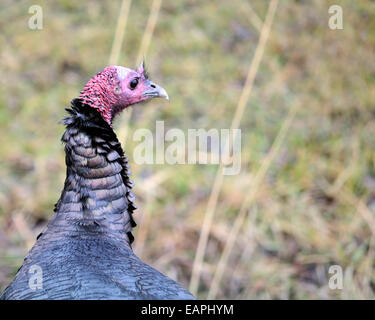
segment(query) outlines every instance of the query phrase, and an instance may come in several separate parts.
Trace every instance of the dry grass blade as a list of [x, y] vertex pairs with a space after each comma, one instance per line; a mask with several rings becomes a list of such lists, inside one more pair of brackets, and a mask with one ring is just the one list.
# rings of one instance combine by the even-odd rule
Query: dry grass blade
[[130, 10], [131, 0], [123, 0], [121, 6], [117, 22], [116, 30], [109, 59], [109, 65], [113, 65], [118, 64], [121, 49], [124, 37], [124, 35], [128, 18], [129, 10]]
[[165, 170], [156, 173], [152, 176], [144, 181], [142, 188], [144, 193], [146, 197], [145, 201], [145, 208], [142, 210], [143, 214], [138, 224], [139, 228], [137, 234], [137, 240], [135, 244], [134, 250], [138, 256], [142, 255], [147, 236], [150, 228], [150, 217], [152, 210], [154, 207], [155, 199], [157, 196], [156, 191], [163, 182], [169, 177], [169, 173]]
[[[231, 130], [238, 128], [251, 92], [253, 87], [254, 80], [258, 70], [263, 54], [266, 42], [268, 38], [275, 11], [276, 11], [278, 0], [272, 0], [269, 6], [266, 17], [255, 52], [254, 57], [249, 67], [246, 82], [243, 89], [232, 121]], [[196, 296], [197, 292], [203, 259], [207, 244], [209, 232], [212, 224], [214, 214], [223, 180], [222, 170], [224, 166], [220, 163], [210, 196], [201, 231], [193, 267], [192, 275], [189, 288], [191, 292]], [[232, 141], [231, 137], [228, 141]]]
[[222, 164], [220, 163], [218, 171], [216, 175], [212, 190], [209, 199], [207, 206], [206, 212], [204, 218], [199, 240], [194, 262], [193, 267], [192, 275], [189, 288], [193, 295], [197, 294], [198, 285], [203, 262], [204, 253], [207, 245], [208, 235], [212, 224], [214, 213], [218, 199], [219, 194], [223, 180], [223, 176], [222, 172], [223, 168]]
[[257, 30], [259, 32], [261, 32], [263, 23], [262, 21], [252, 7], [247, 1], [241, 1], [241, 7], [245, 10], [245, 14], [248, 14], [248, 17], [250, 21]]
[[140, 64], [144, 56], [147, 52], [150, 45], [153, 34], [155, 28], [159, 13], [162, 1], [163, 0], [154, 0], [151, 8], [149, 17], [144, 33], [141, 44], [136, 61], [137, 65]]
[[217, 294], [219, 286], [221, 280], [230, 254], [235, 242], [238, 232], [243, 224], [250, 206], [254, 200], [258, 191], [259, 187], [265, 176], [271, 164], [278, 152], [281, 146], [287, 132], [295, 116], [297, 109], [297, 104], [294, 104], [289, 111], [288, 115], [273, 144], [269, 152], [263, 161], [261, 166], [254, 178], [254, 180], [251, 184], [251, 187], [247, 193], [241, 206], [239, 213], [229, 234], [222, 254], [220, 258], [219, 263], [215, 272], [211, 287], [208, 295], [208, 299], [214, 299]]
[[364, 199], [358, 199], [351, 194], [351, 193], [344, 189], [342, 190], [341, 191], [341, 198], [344, 203], [348, 203], [357, 208], [358, 211], [361, 215], [364, 221], [368, 224], [369, 228], [374, 236], [375, 236], [375, 219], [372, 212], [371, 211], [363, 200]]
[[[149, 16], [146, 27], [144, 31], [140, 47], [137, 58], [137, 65], [141, 62], [143, 57], [147, 52], [150, 45], [158, 17], [162, 2], [162, 0], [154, 0], [151, 7]], [[132, 113], [133, 108], [130, 108], [128, 112], [124, 114], [122, 123], [121, 128], [118, 133], [119, 141], [124, 141], [126, 137], [129, 123]]]

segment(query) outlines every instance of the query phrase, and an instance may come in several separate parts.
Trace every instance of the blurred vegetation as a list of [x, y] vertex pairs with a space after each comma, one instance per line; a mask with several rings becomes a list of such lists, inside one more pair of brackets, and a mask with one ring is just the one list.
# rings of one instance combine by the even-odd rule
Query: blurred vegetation
[[[298, 111], [278, 154], [260, 187], [245, 223], [237, 237], [217, 298], [246, 299], [293, 299], [374, 298], [375, 208], [375, 3], [371, 1], [283, 1], [279, 4], [252, 93], [241, 121], [242, 137], [242, 169], [240, 175], [225, 177], [206, 251], [198, 297], [206, 298], [225, 241], [254, 175], [259, 168], [283, 123], [292, 103], [298, 103]], [[107, 65], [121, 1], [19, 1], [3, 0], [0, 6], [0, 160], [0, 290], [4, 289], [11, 280], [36, 237], [51, 216], [54, 203], [58, 200], [65, 176], [64, 152], [60, 139], [64, 129], [58, 122], [65, 114], [64, 110], [90, 77]], [[269, 1], [259, 0], [208, 1], [186, 0], [182, 1], [163, 1], [146, 60], [152, 79], [166, 88], [171, 98], [170, 104], [159, 100], [134, 107], [127, 139], [122, 143], [131, 160], [136, 142], [132, 140], [132, 132], [138, 128], [155, 129], [155, 120], [164, 120], [166, 128], [179, 128], [185, 131], [190, 128], [229, 128], [259, 37], [252, 9], [263, 21]], [[204, 215], [216, 172], [215, 165], [138, 165], [132, 163], [138, 205], [135, 250], [143, 260], [188, 287], [195, 253]], [[132, 1], [119, 64], [134, 67], [152, 1]], [[44, 11], [43, 31], [28, 30], [28, 8], [35, 3], [41, 5]], [[344, 15], [344, 30], [328, 29], [328, 7], [332, 4], [342, 4]], [[344, 270], [344, 290], [328, 289], [329, 265], [339, 264]], [[114, 125], [117, 130], [123, 121], [119, 118]]]

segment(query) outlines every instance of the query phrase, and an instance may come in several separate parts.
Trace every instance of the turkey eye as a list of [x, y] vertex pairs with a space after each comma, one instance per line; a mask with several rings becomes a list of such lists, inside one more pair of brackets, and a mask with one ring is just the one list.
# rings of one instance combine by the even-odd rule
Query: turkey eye
[[131, 89], [135, 89], [138, 84], [138, 79], [133, 79], [130, 83], [130, 87]]

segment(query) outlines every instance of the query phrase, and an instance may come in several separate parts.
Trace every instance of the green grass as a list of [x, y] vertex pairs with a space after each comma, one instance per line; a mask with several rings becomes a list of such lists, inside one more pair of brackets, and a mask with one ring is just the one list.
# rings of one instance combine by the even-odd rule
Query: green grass
[[[241, 121], [242, 137], [242, 170], [240, 175], [224, 179], [204, 261], [198, 297], [206, 298], [227, 235], [250, 186], [251, 179], [263, 162], [294, 101], [298, 104], [298, 111], [276, 158], [261, 185], [244, 225], [238, 235], [217, 298], [279, 299], [374, 298], [375, 142], [374, 100], [375, 96], [375, 4], [369, 1], [280, 1], [252, 93]], [[4, 289], [16, 272], [35, 237], [52, 215], [52, 209], [60, 194], [65, 175], [64, 154], [60, 139], [64, 128], [57, 123], [64, 117], [64, 110], [90, 77], [107, 65], [121, 1], [106, 2], [92, 1], [89, 6], [75, 1], [4, 1], [0, 13], [0, 49], [0, 219], [0, 289]], [[134, 107], [128, 138], [122, 142], [131, 159], [136, 142], [132, 140], [132, 132], [139, 128], [155, 129], [155, 120], [165, 120], [165, 128], [179, 128], [186, 132], [190, 128], [229, 128], [259, 37], [241, 1], [163, 1], [146, 60], [152, 79], [167, 89], [171, 99], [169, 103], [160, 100]], [[216, 171], [213, 165], [138, 165], [132, 162], [139, 208], [135, 217], [138, 222], [146, 210], [149, 222], [141, 258], [188, 287], [204, 214]], [[119, 64], [133, 68], [152, 3], [132, 1]], [[34, 31], [27, 29], [28, 7], [39, 3], [44, 9], [44, 30]], [[331, 31], [327, 26], [329, 4], [341, 4], [344, 12], [344, 30]], [[345, 273], [344, 290], [328, 290], [328, 267], [333, 264], [341, 265]], [[267, 10], [267, 1], [257, 0], [250, 4], [263, 21]], [[125, 123], [119, 118], [114, 126], [117, 130]]]

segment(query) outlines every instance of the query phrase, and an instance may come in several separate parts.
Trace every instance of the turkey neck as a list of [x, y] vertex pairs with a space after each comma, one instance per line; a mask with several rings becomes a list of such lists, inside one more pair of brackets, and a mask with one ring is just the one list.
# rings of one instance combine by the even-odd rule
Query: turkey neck
[[72, 102], [72, 108], [67, 110], [70, 115], [62, 121], [66, 126], [66, 130], [61, 140], [65, 143], [66, 162], [67, 170], [65, 184], [61, 196], [55, 207], [56, 216], [55, 223], [62, 223], [65, 229], [69, 229], [76, 234], [85, 236], [94, 235], [92, 236], [103, 235], [118, 238], [125, 241], [130, 245], [134, 239], [131, 231], [135, 224], [132, 215], [136, 207], [134, 203], [135, 197], [131, 190], [133, 183], [129, 177], [130, 173], [128, 161], [112, 128], [105, 122], [97, 111], [75, 98]]

